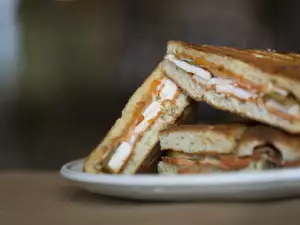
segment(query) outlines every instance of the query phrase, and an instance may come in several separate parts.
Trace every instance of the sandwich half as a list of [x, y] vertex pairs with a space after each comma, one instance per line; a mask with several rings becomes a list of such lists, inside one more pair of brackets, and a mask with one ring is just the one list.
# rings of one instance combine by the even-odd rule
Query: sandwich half
[[158, 173], [167, 174], [207, 173], [235, 171], [256, 170], [265, 170], [274, 168], [293, 167], [300, 165], [300, 137], [293, 135], [284, 132], [264, 125], [250, 126], [239, 124], [220, 124], [216, 125], [184, 125], [163, 130], [160, 134], [160, 142], [161, 150], [166, 152], [165, 156], [161, 160], [158, 165]]
[[[102, 141], [89, 155], [85, 161], [83, 170], [88, 173], [133, 174], [150, 170], [155, 162], [159, 159], [158, 137], [159, 131], [168, 127], [174, 124], [181, 118], [181, 122], [188, 120], [195, 110], [196, 104], [191, 104], [191, 99], [184, 94], [173, 81], [165, 77], [159, 64], [153, 72], [136, 91], [129, 100], [122, 112], [121, 116], [111, 128]], [[184, 112], [185, 108], [188, 111]]]
[[203, 101], [219, 109], [227, 111], [270, 125], [280, 128], [290, 133], [300, 133], [300, 59], [299, 55], [295, 53], [283, 54], [270, 51], [258, 50], [244, 50], [226, 47], [222, 47], [205, 45], [199, 46], [192, 44], [175, 41], [169, 41], [167, 48], [167, 53], [163, 62], [163, 69], [167, 77], [171, 79], [184, 90], [189, 96], [198, 101]]

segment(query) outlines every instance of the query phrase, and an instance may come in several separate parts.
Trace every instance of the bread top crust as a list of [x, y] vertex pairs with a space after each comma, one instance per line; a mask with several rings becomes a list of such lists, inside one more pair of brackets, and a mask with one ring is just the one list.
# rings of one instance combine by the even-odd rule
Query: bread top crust
[[160, 144], [161, 150], [170, 150], [176, 151], [196, 154], [200, 154], [204, 153], [206, 154], [216, 152], [216, 153], [225, 154], [234, 152], [234, 150], [238, 140], [243, 133], [246, 126], [239, 124], [233, 124], [203, 125], [190, 125], [172, 126], [171, 128], [164, 130], [160, 132]]
[[225, 135], [229, 137], [236, 135], [239, 131], [240, 132], [247, 127], [243, 125], [238, 123], [234, 124], [218, 124], [214, 125], [210, 124], [205, 124], [187, 125], [173, 126], [160, 132], [160, 135], [167, 135], [171, 133], [182, 132], [197, 133], [210, 131], [217, 134]]
[[202, 45], [196, 45], [192, 43], [187, 43], [180, 41], [168, 41], [168, 52], [170, 53], [174, 50], [181, 50], [179, 51], [188, 50], [192, 50], [203, 53], [208, 54], [212, 54], [224, 57], [229, 57], [241, 61], [245, 63], [253, 66], [259, 69], [264, 72], [277, 76], [294, 80], [295, 81], [300, 82], [300, 55], [296, 53], [279, 53], [270, 51], [260, 50], [252, 49], [254, 50], [245, 49], [245, 50], [229, 47], [222, 46]]

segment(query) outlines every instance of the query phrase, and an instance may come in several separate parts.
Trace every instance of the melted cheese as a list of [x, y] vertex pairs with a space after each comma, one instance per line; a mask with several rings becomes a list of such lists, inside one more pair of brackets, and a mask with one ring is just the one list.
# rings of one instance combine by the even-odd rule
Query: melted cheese
[[233, 86], [234, 85], [228, 84], [217, 84], [219, 85], [215, 85], [215, 88], [216, 92], [221, 93], [227, 93], [237, 97], [241, 99], [246, 100], [253, 98], [255, 98], [257, 95], [254, 94], [241, 88]]
[[218, 78], [215, 77], [211, 79], [208, 84], [211, 85], [227, 85], [234, 84], [234, 81], [230, 79], [226, 79]]
[[197, 66], [195, 66], [181, 60], [177, 59], [174, 55], [169, 54], [164, 57], [169, 60], [175, 64], [175, 65], [184, 70], [190, 73], [192, 73], [199, 77], [208, 81], [209, 80], [212, 78], [212, 74], [208, 71], [201, 68]]
[[112, 156], [107, 165], [109, 168], [115, 171], [119, 171], [124, 163], [126, 161], [130, 154], [131, 153], [132, 145], [126, 142], [122, 142], [116, 150], [114, 154]]
[[178, 89], [177, 85], [173, 82], [171, 80], [167, 79], [164, 84], [163, 88], [160, 92], [160, 98], [161, 96], [160, 103], [163, 100], [172, 100], [174, 97]]

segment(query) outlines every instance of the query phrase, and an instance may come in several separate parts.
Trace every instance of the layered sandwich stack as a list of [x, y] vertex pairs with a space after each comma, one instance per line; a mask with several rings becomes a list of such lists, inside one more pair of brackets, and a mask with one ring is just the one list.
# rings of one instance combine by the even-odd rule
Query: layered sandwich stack
[[[224, 172], [229, 171], [260, 170], [296, 166], [300, 165], [300, 96], [300, 64], [300, 56], [296, 54], [282, 54], [270, 51], [256, 50], [244, 50], [225, 47], [209, 46], [197, 46], [192, 44], [174, 41], [169, 41], [167, 48], [167, 52], [163, 60], [128, 101], [121, 115], [96, 149], [92, 151], [86, 159], [84, 166], [84, 171], [90, 173], [132, 174], [157, 171], [164, 174]], [[259, 125], [248, 125], [239, 123], [227, 124], [206, 124], [196, 125], [197, 102], [205, 102], [218, 109], [230, 112], [260, 123]], [[193, 125], [180, 125], [193, 123]]]
[[282, 54], [271, 51], [255, 50], [244, 50], [225, 47], [207, 46], [197, 46], [192, 44], [175, 41], [169, 41], [165, 58], [162, 64], [164, 74], [184, 90], [187, 95], [197, 101], [203, 101], [218, 109], [237, 114], [249, 119], [262, 123], [261, 125], [247, 126], [242, 124], [183, 126], [162, 131], [160, 135], [161, 150], [169, 150], [158, 166], [160, 173], [202, 173], [222, 171], [260, 170], [296, 166], [300, 165], [300, 107], [300, 77], [300, 58], [298, 54]]
[[161, 132], [160, 139], [161, 150], [168, 152], [158, 164], [158, 169], [160, 173], [176, 174], [221, 172], [251, 170], [262, 170], [276, 168], [288, 167], [300, 165], [300, 142], [299, 137], [287, 134], [279, 130], [264, 125], [249, 126], [238, 124], [220, 124], [216, 125], [194, 125], [180, 126], [167, 129]]

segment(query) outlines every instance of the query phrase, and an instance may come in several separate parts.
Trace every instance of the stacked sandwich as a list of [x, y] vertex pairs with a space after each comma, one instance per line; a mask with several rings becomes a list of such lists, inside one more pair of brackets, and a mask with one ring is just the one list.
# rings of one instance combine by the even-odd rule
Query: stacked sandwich
[[262, 170], [276, 168], [288, 167], [300, 165], [300, 142], [299, 137], [289, 135], [279, 130], [264, 125], [249, 126], [238, 124], [220, 124], [216, 125], [199, 125], [181, 126], [167, 129], [161, 132], [160, 139], [161, 150], [167, 150], [167, 155], [162, 158], [158, 165], [158, 172], [163, 173], [173, 174], [218, 172], [252, 170]]
[[[248, 170], [260, 170], [296, 166], [300, 165], [300, 130], [300, 89], [296, 90], [300, 82], [300, 56], [296, 54], [282, 54], [270, 51], [256, 50], [244, 50], [225, 47], [207, 46], [199, 46], [181, 42], [169, 41], [164, 59], [129, 100], [121, 115], [100, 144], [87, 158], [84, 165], [84, 171], [93, 173], [134, 174], [141, 172], [149, 172], [156, 168], [161, 173], [201, 173]], [[196, 125], [197, 102], [205, 102], [218, 109], [233, 113], [261, 123], [257, 125], [248, 125], [240, 123], [216, 124], [206, 124]]]

